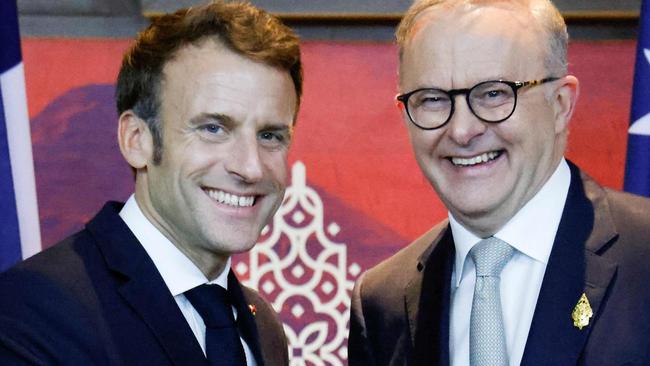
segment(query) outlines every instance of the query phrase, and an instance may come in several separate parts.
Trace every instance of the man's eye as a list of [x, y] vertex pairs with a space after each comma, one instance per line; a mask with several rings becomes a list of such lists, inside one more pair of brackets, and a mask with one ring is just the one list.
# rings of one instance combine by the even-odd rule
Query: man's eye
[[436, 110], [442, 108], [447, 108], [450, 104], [450, 100], [448, 96], [444, 94], [436, 93], [426, 93], [428, 94], [418, 95], [413, 101], [413, 107], [415, 108], [427, 110]]
[[284, 136], [280, 134], [271, 132], [263, 132], [260, 134], [260, 138], [264, 140], [274, 140], [278, 142], [283, 142], [284, 140]]
[[216, 142], [223, 141], [228, 135], [228, 130], [224, 126], [219, 123], [204, 123], [196, 127], [195, 131], [201, 139], [210, 142]]
[[423, 99], [419, 102], [422, 104], [429, 103], [433, 103], [441, 101], [441, 98], [436, 96], [432, 97], [421, 98]]
[[289, 144], [291, 139], [290, 130], [278, 129], [280, 130], [259, 131], [258, 138], [261, 144], [262, 145], [272, 149], [287, 147]]
[[485, 97], [492, 98], [502, 97], [506, 95], [506, 93], [502, 90], [490, 90], [485, 93]]
[[215, 134], [220, 132], [222, 130], [221, 126], [220, 126], [216, 124], [207, 124], [200, 127], [206, 132]]

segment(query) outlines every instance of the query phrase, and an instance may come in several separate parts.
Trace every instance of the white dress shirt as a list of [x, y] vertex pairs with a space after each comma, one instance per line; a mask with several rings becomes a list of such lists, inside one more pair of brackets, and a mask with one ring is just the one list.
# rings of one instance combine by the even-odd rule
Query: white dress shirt
[[[520, 365], [549, 257], [564, 207], [571, 179], [570, 170], [566, 161], [563, 159], [549, 179], [530, 201], [494, 235], [516, 249], [514, 255], [504, 268], [501, 274], [500, 290], [507, 349], [510, 365]], [[478, 243], [481, 239], [466, 229], [449, 212], [449, 219], [456, 249], [456, 253], [451, 290], [450, 337], [450, 361], [453, 366], [469, 365], [469, 338], [470, 318], [474, 288], [476, 278], [474, 262], [467, 255], [473, 246]]]
[[[154, 263], [169, 290], [187, 321], [202, 349], [205, 355], [205, 338], [206, 328], [202, 318], [183, 293], [205, 283], [215, 284], [227, 289], [228, 287], [227, 278], [231, 263], [230, 258], [219, 276], [210, 282], [196, 265], [188, 258], [144, 216], [132, 194], [119, 214], [141, 244]], [[247, 343], [240, 337], [245, 353], [248, 366], [257, 366], [254, 357]], [[237, 318], [236, 311], [233, 307], [233, 312]]]

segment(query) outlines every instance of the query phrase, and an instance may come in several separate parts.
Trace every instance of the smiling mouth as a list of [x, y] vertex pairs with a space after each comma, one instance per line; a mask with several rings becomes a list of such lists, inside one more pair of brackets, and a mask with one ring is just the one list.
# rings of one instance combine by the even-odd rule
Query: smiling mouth
[[492, 151], [471, 157], [466, 158], [462, 157], [452, 157], [448, 158], [454, 166], [465, 167], [475, 166], [476, 165], [486, 163], [493, 160], [497, 159], [503, 152], [503, 150], [496, 151]]
[[216, 189], [210, 189], [204, 188], [204, 191], [214, 200], [220, 203], [228, 205], [234, 207], [250, 207], [254, 205], [256, 201], [256, 196], [240, 196], [226, 192]]

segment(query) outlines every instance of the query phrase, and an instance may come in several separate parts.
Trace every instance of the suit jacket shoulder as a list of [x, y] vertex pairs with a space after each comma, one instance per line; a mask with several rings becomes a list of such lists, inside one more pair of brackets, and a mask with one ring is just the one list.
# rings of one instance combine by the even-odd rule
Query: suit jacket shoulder
[[153, 364], [160, 365], [183, 364], [206, 364], [205, 358], [188, 325], [152, 261], [118, 215], [121, 204], [109, 203], [86, 225], [85, 229], [50, 248], [32, 257], [0, 275], [0, 364], [52, 364], [91, 365]]
[[[453, 250], [448, 228], [448, 222], [445, 220], [391, 257], [365, 272], [358, 280], [353, 290], [349, 342], [349, 365], [403, 365], [416, 359], [423, 364], [436, 365], [435, 361], [430, 358], [441, 344], [446, 342], [445, 320], [437, 316], [445, 313], [442, 311], [434, 311], [444, 303], [436, 300], [447, 296], [449, 285], [446, 276], [434, 275], [447, 272]], [[419, 310], [422, 305], [433, 310], [422, 317]], [[423, 287], [429, 289], [421, 296]], [[425, 348], [418, 346], [421, 340]], [[420, 324], [427, 324], [421, 328]]]
[[[618, 234], [623, 236], [623, 239], [629, 239], [635, 243], [640, 245], [639, 250], [646, 251], [650, 250], [650, 246], [644, 243], [650, 242], [650, 199], [624, 192], [617, 191], [607, 188], [603, 188], [603, 192], [607, 203], [602, 203], [609, 209], [609, 216], [613, 219], [613, 223]], [[598, 200], [598, 198], [593, 199]]]
[[[52, 364], [64, 361], [72, 363], [94, 361], [108, 364], [108, 359], [98, 360], [92, 356], [92, 350], [102, 348], [100, 334], [105, 334], [106, 330], [103, 324], [89, 314], [87, 309], [100, 307], [96, 292], [86, 290], [92, 288], [92, 278], [85, 269], [87, 262], [83, 257], [97, 257], [97, 253], [93, 253], [88, 232], [82, 231], [63, 241], [51, 248], [32, 257], [0, 275], [0, 344], [16, 353], [27, 362], [38, 364]], [[64, 360], [54, 353], [57, 348], [70, 350]]]
[[650, 259], [650, 198], [643, 197], [602, 187], [582, 172], [581, 177], [586, 197], [593, 207], [593, 223], [589, 237], [585, 245], [588, 252], [592, 253], [617, 265], [618, 275], [632, 269], [638, 275], [650, 275], [650, 268], [647, 264]]
[[448, 221], [444, 220], [396, 253], [365, 272], [357, 282], [357, 292], [361, 298], [370, 302], [381, 299], [381, 303], [385, 303], [388, 297], [396, 296], [398, 297], [403, 296], [403, 291], [386, 291], [386, 289], [404, 289], [415, 277], [419, 276], [419, 272], [440, 239], [448, 227]]

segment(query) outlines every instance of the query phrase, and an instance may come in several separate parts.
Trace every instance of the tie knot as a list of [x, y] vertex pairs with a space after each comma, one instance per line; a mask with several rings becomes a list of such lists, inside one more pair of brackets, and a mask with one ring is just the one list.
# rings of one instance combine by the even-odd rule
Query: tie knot
[[490, 237], [482, 240], [474, 246], [470, 252], [470, 255], [476, 267], [476, 276], [488, 276], [499, 277], [502, 270], [505, 265], [510, 259], [514, 253], [514, 248], [505, 242], [495, 237]]
[[228, 291], [219, 285], [212, 285], [204, 284], [185, 292], [186, 297], [202, 318], [207, 328], [217, 328], [232, 327], [235, 325], [235, 321], [231, 306], [232, 302]]

